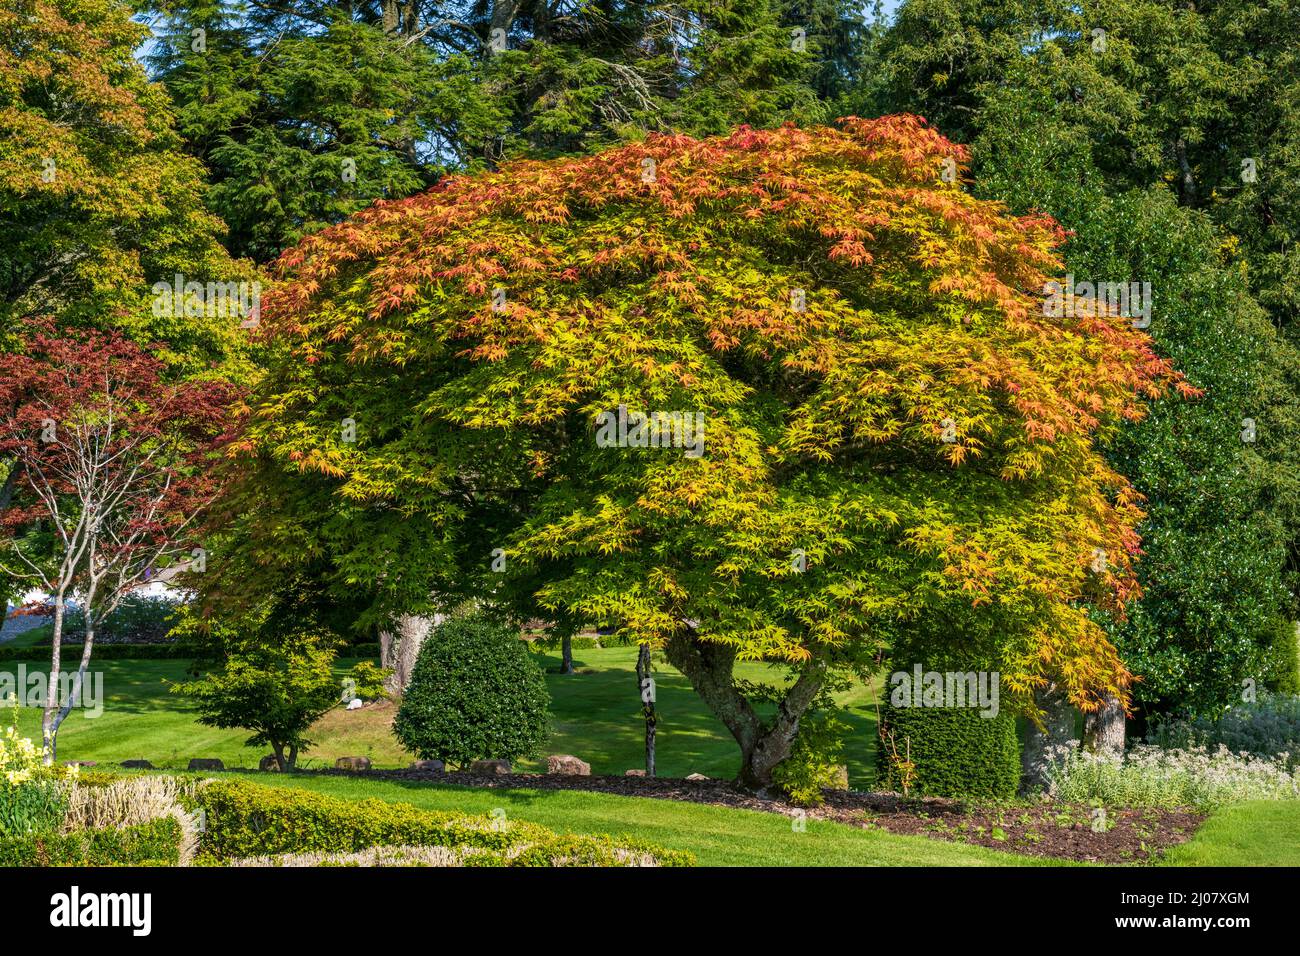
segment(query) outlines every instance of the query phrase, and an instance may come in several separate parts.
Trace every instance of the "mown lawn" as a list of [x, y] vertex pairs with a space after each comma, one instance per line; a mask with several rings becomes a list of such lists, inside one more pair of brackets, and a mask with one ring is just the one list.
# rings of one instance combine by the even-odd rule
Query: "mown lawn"
[[1181, 866], [1300, 866], [1300, 801], [1254, 801], [1226, 807], [1214, 813], [1187, 844], [1172, 849], [1166, 856], [1165, 864]]
[[[92, 667], [103, 672], [105, 712], [95, 719], [76, 711], [65, 723], [59, 737], [59, 759], [92, 760], [107, 763], [144, 758], [163, 768], [183, 768], [191, 757], [218, 757], [229, 767], [253, 767], [269, 749], [245, 747], [248, 732], [200, 726], [188, 701], [169, 692], [169, 685], [186, 679], [184, 661], [105, 661]], [[615, 648], [574, 652], [581, 674], [566, 676], [546, 674], [553, 701], [552, 735], [546, 753], [572, 753], [592, 764], [594, 773], [622, 774], [625, 770], [644, 766], [643, 729], [635, 670], [635, 648]], [[696, 771], [710, 777], [733, 777], [739, 755], [733, 740], [677, 671], [662, 663], [656, 665], [658, 724], [658, 772], [665, 776], [685, 776]], [[310, 736], [316, 745], [301, 758], [303, 767], [332, 766], [337, 756], [368, 756], [376, 767], [403, 767], [413, 759], [391, 735], [392, 705], [383, 704], [358, 711], [336, 710], [319, 722]], [[869, 691], [858, 686], [843, 696], [852, 730], [845, 753], [853, 786], [870, 786], [876, 715]], [[20, 730], [38, 739], [40, 714], [34, 709], [20, 710]], [[775, 672], [763, 665], [741, 665], [740, 675], [751, 680], [772, 679]], [[558, 657], [541, 653], [538, 660], [549, 669], [558, 668]], [[544, 768], [544, 757], [539, 761], [521, 761], [520, 770]], [[18, 665], [5, 661], [0, 667], [12, 672]], [[27, 668], [33, 672], [42, 666], [29, 661]]]

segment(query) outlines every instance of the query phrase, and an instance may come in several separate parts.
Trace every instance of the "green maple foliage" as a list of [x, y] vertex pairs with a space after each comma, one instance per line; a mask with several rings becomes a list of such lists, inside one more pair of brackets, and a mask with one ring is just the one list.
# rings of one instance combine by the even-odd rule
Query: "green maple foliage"
[[[740, 742], [743, 780], [761, 786], [790, 751], [800, 716], [837, 668], [859, 668], [899, 631], [948, 620], [975, 654], [999, 662], [1005, 687], [1025, 705], [1034, 687], [1056, 680], [1086, 709], [1129, 679], [1090, 606], [1118, 613], [1135, 592], [1139, 498], [1093, 445], [1171, 386], [1190, 391], [1127, 320], [1096, 310], [1054, 319], [1043, 310], [1044, 279], [1060, 271], [1055, 224], [1041, 217], [1017, 218], [945, 181], [944, 169], [965, 164], [966, 152], [911, 115], [812, 129], [742, 130], [707, 140], [672, 135], [578, 159], [515, 162], [494, 173], [456, 179], [403, 202], [382, 203], [286, 252], [264, 314], [275, 361], [236, 446], [242, 478], [225, 511], [230, 550], [209, 582], [210, 594], [236, 599], [255, 573], [260, 587], [297, 575], [302, 561], [326, 561], [332, 586], [370, 595], [372, 619], [472, 598], [517, 614], [616, 623], [633, 639], [663, 646]], [[704, 448], [600, 447], [596, 418], [623, 405], [628, 411], [701, 413]], [[792, 677], [775, 718], [762, 719], [730, 674], [736, 658], [782, 663]]]

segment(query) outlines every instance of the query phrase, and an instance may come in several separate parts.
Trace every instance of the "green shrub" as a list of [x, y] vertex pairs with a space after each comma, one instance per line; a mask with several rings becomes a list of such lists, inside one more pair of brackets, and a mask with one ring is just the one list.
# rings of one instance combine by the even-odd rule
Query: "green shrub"
[[546, 739], [550, 699], [542, 673], [513, 629], [476, 616], [459, 616], [445, 621], [426, 639], [420, 651], [394, 724], [394, 733], [405, 748], [423, 759], [438, 759], [463, 766], [476, 759], [513, 759], [537, 755]]
[[[98, 662], [113, 660], [158, 660], [173, 659], [188, 660], [194, 658], [195, 649], [187, 644], [107, 644], [101, 645], [97, 642], [93, 650], [94, 660]], [[11, 662], [49, 662], [51, 649], [47, 646], [19, 647], [0, 646], [0, 663]], [[340, 656], [349, 659], [377, 660], [380, 656], [379, 644], [373, 643], [363, 643], [344, 648]], [[65, 662], [79, 662], [84, 647], [79, 643], [64, 643], [61, 648], [60, 659]]]
[[354, 802], [304, 791], [264, 787], [248, 783], [219, 781], [203, 787], [195, 798], [196, 806], [205, 812], [205, 826], [200, 849], [218, 858], [298, 852], [352, 852], [376, 845], [433, 845], [450, 847], [471, 846], [487, 849], [506, 849], [525, 839], [535, 839], [547, 834], [545, 830], [521, 823], [499, 821], [491, 817], [428, 811], [411, 806], [372, 799]]
[[[467, 865], [553, 865], [528, 863], [547, 854], [594, 860], [604, 855], [609, 862], [571, 865], [612, 865], [625, 856], [649, 855], [662, 865], [692, 865], [693, 857], [632, 840], [561, 837], [541, 826], [480, 815], [422, 810], [410, 805], [373, 799], [354, 802], [305, 791], [266, 787], [248, 783], [221, 781], [205, 785], [194, 798], [195, 808], [204, 810], [206, 824], [201, 843], [202, 853], [217, 861], [288, 854], [349, 854], [377, 846], [437, 847], [484, 852], [464, 859]], [[532, 852], [524, 863], [514, 864], [510, 858]]]
[[0, 781], [0, 835], [5, 837], [47, 833], [55, 831], [62, 825], [67, 805], [67, 796], [61, 783], [51, 778], [40, 778], [13, 785]]
[[[893, 734], [893, 745], [899, 758], [913, 763], [908, 791], [917, 795], [996, 798], [1013, 797], [1017, 791], [1020, 778], [1020, 747], [1014, 718], [1010, 713], [1002, 712], [993, 717], [984, 717], [974, 708], [899, 708], [882, 706], [881, 721], [884, 732]], [[889, 743], [883, 743], [877, 759], [877, 781], [886, 790], [903, 791], [903, 770], [895, 760]]]
[[[163, 597], [132, 594], [124, 597], [108, 618], [98, 625], [96, 640], [105, 642], [100, 646], [107, 646], [109, 642], [135, 641], [140, 642], [158, 642], [166, 639], [172, 628], [181, 602]], [[66, 610], [64, 625], [64, 638], [83, 642], [85, 634], [84, 608], [71, 607]], [[52, 641], [52, 637], [42, 642], [48, 647]]]
[[624, 837], [616, 839], [606, 836], [579, 836], [568, 835], [554, 837], [531, 845], [505, 859], [504, 865], [519, 867], [595, 867], [644, 865], [667, 866], [694, 866], [693, 854], [681, 851], [669, 851], [648, 842]]
[[42, 866], [175, 866], [179, 863], [182, 829], [177, 819], [163, 818], [136, 826], [77, 831], [69, 834], [47, 833], [20, 836], [0, 837], [0, 867]]
[[[341, 688], [333, 672], [337, 644], [330, 632], [308, 628], [279, 635], [273, 641], [260, 634], [232, 649], [219, 668], [199, 680], [173, 685], [172, 691], [196, 701], [200, 724], [226, 729], [243, 728], [254, 731], [246, 743], [253, 746], [270, 745], [281, 770], [293, 769], [299, 753], [313, 744], [306, 735], [315, 722], [341, 702]], [[366, 660], [353, 666], [345, 685], [371, 699], [382, 694], [385, 673]]]

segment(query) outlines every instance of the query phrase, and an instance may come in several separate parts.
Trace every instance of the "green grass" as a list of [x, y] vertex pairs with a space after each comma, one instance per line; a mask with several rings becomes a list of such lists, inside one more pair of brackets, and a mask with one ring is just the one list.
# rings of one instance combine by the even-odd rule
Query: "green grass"
[[22, 648], [33, 647], [44, 641], [48, 642], [52, 639], [53, 629], [53, 624], [48, 624], [29, 629], [14, 636], [0, 645], [0, 647]]
[[1171, 850], [1164, 861], [1167, 865], [1184, 866], [1300, 866], [1300, 801], [1254, 801], [1229, 806], [1218, 810], [1206, 821], [1189, 842]]
[[[184, 660], [113, 660], [91, 665], [103, 673], [105, 703], [103, 715], [91, 719], [80, 711], [71, 714], [59, 733], [59, 758], [114, 763], [127, 759], [148, 759], [158, 767], [182, 768], [191, 757], [217, 757], [230, 767], [254, 767], [269, 748], [244, 746], [247, 730], [218, 730], [200, 725], [189, 702], [167, 691], [169, 684], [187, 679]], [[574, 652], [579, 675], [546, 674], [553, 700], [552, 734], [545, 753], [572, 753], [591, 764], [595, 773], [622, 774], [625, 770], [644, 766], [643, 729], [635, 670], [636, 648], [614, 648]], [[657, 771], [664, 776], [683, 776], [695, 772], [722, 779], [734, 776], [739, 761], [735, 743], [678, 672], [660, 662], [656, 667], [658, 723]], [[316, 745], [301, 758], [303, 767], [331, 766], [339, 755], [368, 756], [376, 767], [403, 767], [412, 759], [390, 734], [391, 705], [349, 712], [339, 709], [326, 716], [310, 734]], [[845, 753], [852, 785], [870, 786], [876, 715], [869, 690], [857, 686], [840, 698], [848, 708], [847, 721], [852, 727]], [[40, 711], [23, 708], [18, 725], [24, 734], [39, 738]], [[774, 670], [760, 664], [741, 664], [738, 674], [749, 679], [774, 679]], [[518, 763], [521, 770], [545, 768], [543, 759]], [[543, 667], [558, 669], [556, 656], [538, 655]], [[19, 665], [8, 661], [0, 666], [12, 673]], [[36, 672], [42, 665], [28, 661], [28, 672]]]

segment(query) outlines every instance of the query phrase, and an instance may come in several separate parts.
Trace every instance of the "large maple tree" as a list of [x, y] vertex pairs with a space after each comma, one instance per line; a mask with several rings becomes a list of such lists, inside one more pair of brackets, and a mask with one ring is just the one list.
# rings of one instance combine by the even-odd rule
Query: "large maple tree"
[[[513, 164], [368, 210], [299, 244], [277, 263], [282, 281], [265, 303], [263, 329], [276, 356], [235, 448], [244, 474], [226, 508], [229, 553], [209, 585], [226, 596], [295, 579], [310, 564], [340, 593], [368, 595], [370, 621], [473, 599], [514, 614], [616, 624], [634, 639], [661, 648], [733, 734], [742, 750], [741, 782], [763, 788], [790, 751], [801, 717], [840, 668], [861, 668], [902, 631], [927, 631], [1001, 672], [1005, 695], [1029, 710], [1034, 689], [1054, 683], [1084, 710], [1125, 691], [1129, 676], [1090, 611], [1121, 611], [1134, 592], [1141, 500], [1096, 449], [1122, 420], [1142, 417], [1145, 399], [1187, 386], [1128, 319], [1091, 308], [1045, 315], [1044, 282], [1059, 271], [1056, 224], [971, 197], [960, 185], [967, 153], [911, 114], [812, 129], [739, 130], [722, 137], [659, 136], [583, 158]], [[597, 419], [625, 405], [627, 413], [702, 413], [703, 454], [676, 447], [602, 447]], [[762, 660], [789, 669], [774, 710], [757, 703], [772, 696], [733, 678], [736, 660]]]

